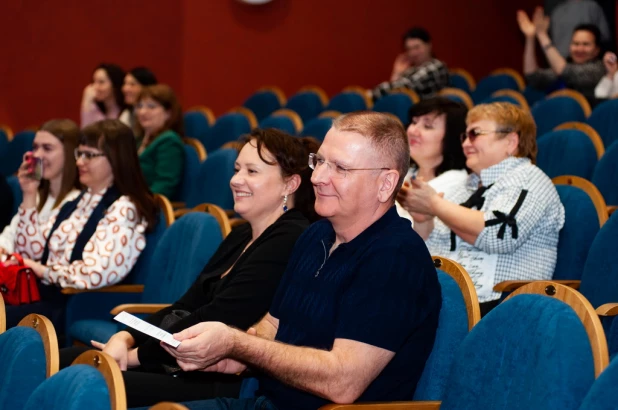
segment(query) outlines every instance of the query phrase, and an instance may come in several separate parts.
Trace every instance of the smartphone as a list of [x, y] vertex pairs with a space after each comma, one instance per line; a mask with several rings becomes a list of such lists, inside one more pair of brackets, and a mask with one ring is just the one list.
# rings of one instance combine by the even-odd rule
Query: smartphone
[[40, 181], [43, 175], [43, 166], [42, 159], [33, 156], [29, 156], [27, 160], [28, 164], [28, 177], [35, 180]]

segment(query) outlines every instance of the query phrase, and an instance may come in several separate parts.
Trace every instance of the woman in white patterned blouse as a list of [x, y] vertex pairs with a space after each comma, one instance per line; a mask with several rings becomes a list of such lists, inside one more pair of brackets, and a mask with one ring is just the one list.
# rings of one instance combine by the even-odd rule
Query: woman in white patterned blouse
[[36, 310], [38, 305], [53, 305], [55, 315], [65, 304], [57, 288], [94, 289], [116, 284], [126, 277], [146, 245], [145, 232], [155, 226], [158, 209], [153, 196], [149, 191], [139, 166], [134, 137], [132, 131], [118, 120], [104, 120], [83, 128], [79, 146], [75, 151], [80, 182], [87, 188], [74, 200], [64, 205], [58, 213], [41, 226], [38, 222], [36, 204], [36, 181], [27, 178], [23, 166], [18, 175], [25, 196], [19, 210], [19, 220], [16, 249], [24, 258], [25, 262], [41, 280], [41, 284], [50, 286], [40, 286], [42, 303], [38, 304], [7, 307], [7, 317], [12, 316], [12, 309], [21, 314], [29, 307]]
[[564, 223], [565, 213], [557, 192], [549, 177], [533, 164], [537, 153], [535, 122], [529, 112], [507, 102], [477, 105], [467, 115], [467, 131], [462, 136], [466, 165], [473, 171], [466, 183], [443, 198], [428, 184], [422, 180], [414, 180], [410, 204], [412, 208], [416, 231], [424, 238], [431, 253], [455, 259], [466, 268], [477, 288], [482, 314], [486, 313], [498, 303], [501, 294], [493, 291], [494, 284], [507, 280], [534, 280], [551, 279], [556, 262], [559, 231]]

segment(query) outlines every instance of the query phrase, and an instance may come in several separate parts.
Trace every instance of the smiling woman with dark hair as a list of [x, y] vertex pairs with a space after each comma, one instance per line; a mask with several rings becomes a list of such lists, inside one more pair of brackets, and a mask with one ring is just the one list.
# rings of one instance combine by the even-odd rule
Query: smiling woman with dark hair
[[124, 82], [122, 88], [122, 92], [124, 95], [124, 102], [127, 108], [122, 112], [119, 118], [122, 122], [133, 129], [136, 123], [134, 107], [143, 88], [149, 86], [157, 84], [158, 82], [157, 78], [151, 70], [145, 67], [136, 67], [127, 72], [124, 78]]
[[460, 136], [465, 130], [465, 121], [467, 109], [464, 105], [442, 97], [437, 97], [422, 101], [412, 106], [409, 112], [410, 124], [407, 129], [407, 135], [410, 148], [410, 169], [406, 177], [406, 182], [399, 192], [396, 204], [399, 215], [412, 221], [407, 201], [411, 194], [410, 178], [419, 178], [427, 182], [437, 191], [448, 195], [454, 189], [464, 184], [468, 174], [465, 165], [466, 160], [461, 145]]
[[121, 113], [125, 108], [124, 96], [122, 90], [125, 73], [123, 69], [117, 65], [104, 63], [98, 66], [93, 73], [92, 82], [84, 89], [81, 107], [81, 128], [104, 119], [115, 119], [119, 117]]

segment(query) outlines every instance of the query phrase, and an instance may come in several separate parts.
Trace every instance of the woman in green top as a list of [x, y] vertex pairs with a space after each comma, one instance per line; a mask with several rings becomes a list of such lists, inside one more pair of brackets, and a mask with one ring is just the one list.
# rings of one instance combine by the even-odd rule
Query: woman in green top
[[182, 179], [184, 160], [184, 150], [182, 138], [183, 131], [182, 110], [171, 87], [163, 84], [156, 84], [142, 89], [135, 106], [135, 111], [137, 119], [136, 130], [140, 165], [149, 187], [153, 193], [161, 194], [172, 199]]

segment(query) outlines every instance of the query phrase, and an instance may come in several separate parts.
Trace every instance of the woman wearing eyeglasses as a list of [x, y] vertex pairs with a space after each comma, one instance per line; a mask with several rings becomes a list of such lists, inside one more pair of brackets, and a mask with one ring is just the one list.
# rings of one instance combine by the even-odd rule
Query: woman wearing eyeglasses
[[104, 120], [84, 127], [75, 155], [80, 183], [87, 188], [74, 200], [65, 204], [58, 213], [43, 224], [38, 223], [35, 194], [25, 194], [19, 212], [19, 222], [15, 250], [23, 256], [25, 262], [41, 281], [41, 302], [23, 306], [7, 306], [7, 325], [14, 325], [28, 313], [41, 313], [51, 318], [55, 326], [61, 326], [65, 300], [58, 288], [95, 289], [118, 283], [129, 273], [146, 244], [145, 233], [156, 225], [158, 208], [153, 196], [150, 192], [139, 169], [134, 137], [132, 131], [118, 120]]
[[137, 119], [136, 130], [140, 165], [151, 191], [172, 198], [177, 190], [182, 178], [184, 159], [184, 149], [182, 140], [183, 130], [182, 110], [173, 91], [169, 86], [162, 84], [143, 87], [134, 109]]
[[411, 107], [409, 113], [410, 123], [407, 129], [407, 134], [410, 151], [410, 168], [403, 185], [397, 196], [396, 206], [400, 216], [412, 220], [408, 209], [407, 200], [410, 195], [410, 179], [421, 178], [428, 183], [438, 192], [448, 196], [452, 190], [464, 184], [468, 174], [465, 165], [466, 160], [461, 145], [460, 136], [466, 127], [465, 120], [467, 109], [464, 105], [442, 97], [435, 97], [418, 103]]
[[559, 231], [564, 223], [565, 213], [556, 190], [549, 177], [534, 165], [537, 150], [535, 122], [529, 112], [509, 103], [480, 104], [470, 110], [467, 116], [467, 131], [462, 136], [466, 165], [472, 172], [466, 183], [443, 199], [428, 183], [421, 180], [413, 180], [409, 204], [415, 223], [414, 228], [424, 238], [431, 253], [455, 259], [466, 268], [476, 286], [483, 315], [499, 303], [500, 293], [492, 291], [495, 284], [507, 280], [551, 280], [556, 262]]

